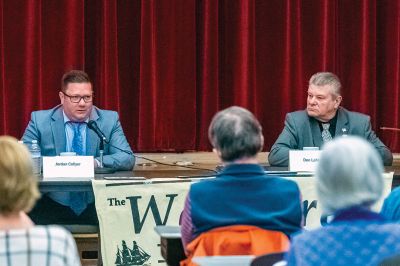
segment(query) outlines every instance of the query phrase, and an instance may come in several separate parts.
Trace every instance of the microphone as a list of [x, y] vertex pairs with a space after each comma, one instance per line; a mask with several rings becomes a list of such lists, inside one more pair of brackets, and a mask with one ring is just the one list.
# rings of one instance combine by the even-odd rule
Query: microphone
[[[133, 156], [133, 157], [138, 158], [152, 162], [162, 165], [172, 166], [176, 167], [177, 165], [173, 164], [165, 163], [154, 160], [135, 154], [131, 151], [122, 149], [110, 143], [109, 142], [104, 134], [100, 129], [97, 124], [95, 120], [90, 120], [87, 124], [89, 128], [95, 132], [98, 136], [100, 139], [100, 168], [96, 168], [96, 173], [111, 173], [109, 169], [113, 169], [111, 168], [104, 168], [103, 163], [104, 143], [102, 142], [106, 142], [109, 146], [114, 148], [120, 151]], [[212, 169], [208, 169], [196, 167], [188, 166], [178, 166], [181, 167], [191, 169], [199, 170], [203, 170], [213, 172], [217, 174], [219, 172], [217, 171]]]
[[87, 123], [88, 127], [96, 133], [100, 139], [100, 145], [99, 149], [100, 157], [100, 165], [99, 167], [95, 169], [95, 173], [100, 174], [106, 174], [113, 173], [116, 171], [113, 169], [104, 167], [103, 163], [104, 147], [104, 142], [108, 143], [107, 139], [104, 134], [99, 128], [96, 122], [97, 121], [91, 120]]
[[103, 140], [104, 142], [109, 143], [109, 142], [104, 134], [99, 128], [96, 122], [97, 121], [91, 120], [87, 123], [88, 127], [94, 131], [99, 137], [99, 138]]

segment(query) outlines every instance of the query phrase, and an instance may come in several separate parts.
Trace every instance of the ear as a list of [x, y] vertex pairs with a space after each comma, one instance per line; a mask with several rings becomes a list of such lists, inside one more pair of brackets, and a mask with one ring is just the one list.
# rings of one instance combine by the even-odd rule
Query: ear
[[61, 102], [61, 104], [63, 104], [65, 99], [64, 96], [64, 95], [61, 91], [59, 93], [59, 97]]
[[261, 143], [261, 144], [259, 152], [262, 152], [264, 144], [264, 138], [262, 134], [260, 135]]
[[341, 97], [340, 95], [336, 97], [335, 102], [335, 108], [337, 109], [339, 106], [342, 100], [342, 95]]

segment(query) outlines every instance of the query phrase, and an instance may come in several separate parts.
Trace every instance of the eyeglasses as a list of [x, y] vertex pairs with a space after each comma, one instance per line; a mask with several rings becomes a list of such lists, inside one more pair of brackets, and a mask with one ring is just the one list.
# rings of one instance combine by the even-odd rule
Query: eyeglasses
[[88, 103], [93, 101], [93, 93], [92, 95], [82, 96], [73, 96], [69, 95], [62, 91], [62, 92], [65, 96], [69, 97], [70, 101], [73, 103], [78, 103], [83, 99], [85, 103]]

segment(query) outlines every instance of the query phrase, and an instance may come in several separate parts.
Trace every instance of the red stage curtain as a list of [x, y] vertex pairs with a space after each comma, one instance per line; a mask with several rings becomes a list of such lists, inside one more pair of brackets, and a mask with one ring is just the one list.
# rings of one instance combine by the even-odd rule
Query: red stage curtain
[[254, 112], [263, 125], [266, 144], [265, 149], [269, 149], [282, 129], [285, 113], [305, 107], [307, 83], [310, 76], [317, 71], [332, 71], [341, 78], [343, 85], [344, 107], [371, 115], [375, 131], [393, 151], [400, 152], [400, 133], [379, 130], [381, 126], [400, 127], [399, 85], [400, 71], [400, 0], [351, 1], [347, 0], [173, 0], [164, 1], [146, 0], [0, 0], [0, 88], [1, 92], [0, 111], [0, 133], [20, 137], [25, 129], [31, 111], [50, 108], [59, 103], [58, 94], [62, 74], [69, 69], [85, 69], [94, 80], [95, 104], [101, 108], [117, 110], [129, 141], [135, 151], [165, 151], [210, 150], [206, 132], [211, 118], [218, 110], [233, 105], [243, 106]]

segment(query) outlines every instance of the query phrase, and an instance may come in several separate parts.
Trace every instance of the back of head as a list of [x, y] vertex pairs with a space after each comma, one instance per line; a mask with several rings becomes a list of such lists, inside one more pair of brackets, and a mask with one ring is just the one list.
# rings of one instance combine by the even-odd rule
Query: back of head
[[325, 213], [330, 214], [338, 210], [358, 205], [370, 206], [381, 198], [383, 191], [383, 168], [382, 161], [373, 146], [365, 140], [358, 137], [351, 136], [338, 138], [326, 144], [323, 148], [316, 172], [318, 196], [320, 200]]
[[39, 193], [36, 180], [33, 174], [31, 155], [25, 146], [17, 141], [15, 138], [7, 136], [1, 136], [0, 141], [0, 214], [5, 215], [22, 211], [26, 212], [30, 211], [36, 201], [39, 197]]
[[320, 72], [316, 73], [311, 77], [309, 81], [309, 85], [322, 86], [328, 85], [332, 86], [333, 90], [333, 93], [337, 96], [341, 95], [341, 84], [339, 78], [334, 74], [330, 72]]
[[263, 143], [262, 129], [260, 124], [251, 112], [241, 107], [233, 106], [218, 112], [213, 118], [209, 128], [209, 139], [214, 148], [220, 152], [221, 159], [226, 162], [231, 162], [238, 159], [244, 158], [253, 157], [262, 149]]
[[61, 87], [64, 93], [69, 83], [91, 83], [91, 81], [87, 73], [83, 71], [79, 70], [71, 70], [63, 75], [61, 82]]

